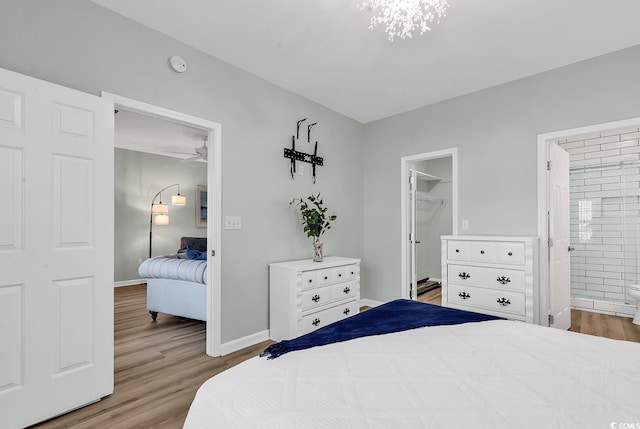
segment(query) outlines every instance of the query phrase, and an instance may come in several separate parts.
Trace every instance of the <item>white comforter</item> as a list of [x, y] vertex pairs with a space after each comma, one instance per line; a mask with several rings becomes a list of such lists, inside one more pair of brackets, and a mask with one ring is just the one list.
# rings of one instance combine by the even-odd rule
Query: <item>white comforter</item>
[[208, 380], [198, 391], [185, 422], [184, 428], [444, 428], [449, 429], [472, 428], [525, 428], [538, 429], [581, 428], [640, 428], [640, 344], [584, 335], [518, 322], [500, 320], [449, 326], [428, 327], [398, 333], [363, 338], [287, 354], [274, 360], [259, 358], [250, 359]]

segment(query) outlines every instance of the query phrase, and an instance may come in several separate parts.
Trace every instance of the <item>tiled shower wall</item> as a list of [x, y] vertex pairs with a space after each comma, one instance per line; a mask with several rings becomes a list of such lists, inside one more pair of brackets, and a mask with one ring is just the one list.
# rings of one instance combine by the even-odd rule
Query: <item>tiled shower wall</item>
[[626, 285], [638, 283], [638, 251], [640, 224], [640, 128], [636, 127], [582, 135], [558, 140], [558, 145], [570, 153], [571, 242], [575, 250], [571, 255], [571, 298], [586, 298], [605, 301], [636, 303], [626, 294]]

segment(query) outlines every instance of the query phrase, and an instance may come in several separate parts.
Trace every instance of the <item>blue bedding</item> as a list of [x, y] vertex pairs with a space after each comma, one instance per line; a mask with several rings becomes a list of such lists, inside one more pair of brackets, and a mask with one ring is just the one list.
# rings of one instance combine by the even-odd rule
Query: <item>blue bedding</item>
[[502, 319], [494, 316], [428, 304], [410, 300], [398, 299], [326, 326], [310, 333], [290, 340], [285, 340], [271, 345], [261, 353], [261, 356], [273, 359], [289, 352], [348, 340], [361, 337], [391, 333], [428, 326], [447, 325]]

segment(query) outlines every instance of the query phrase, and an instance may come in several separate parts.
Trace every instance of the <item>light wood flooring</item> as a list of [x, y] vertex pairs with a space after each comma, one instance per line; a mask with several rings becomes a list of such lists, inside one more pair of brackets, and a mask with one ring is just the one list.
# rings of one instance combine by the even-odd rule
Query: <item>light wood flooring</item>
[[210, 358], [205, 353], [205, 323], [159, 313], [157, 322], [153, 322], [146, 308], [146, 285], [115, 288], [115, 388], [113, 394], [96, 403], [36, 426], [38, 428], [106, 428], [110, 429], [151, 428], [181, 429], [189, 407], [199, 386], [210, 377], [251, 357], [258, 355], [271, 341], [264, 342], [221, 358]]
[[[205, 323], [159, 313], [157, 322], [153, 323], [146, 309], [145, 285], [115, 288], [115, 392], [101, 401], [33, 427], [42, 428], [145, 428], [180, 429], [197, 389], [207, 379], [218, 373], [260, 353], [270, 342], [264, 342], [221, 358], [211, 358], [205, 355]], [[572, 310], [572, 331], [630, 341], [640, 342], [640, 326], [633, 325], [630, 318], [618, 317]], [[441, 289], [437, 288], [419, 296], [419, 300], [440, 305], [441, 300]]]

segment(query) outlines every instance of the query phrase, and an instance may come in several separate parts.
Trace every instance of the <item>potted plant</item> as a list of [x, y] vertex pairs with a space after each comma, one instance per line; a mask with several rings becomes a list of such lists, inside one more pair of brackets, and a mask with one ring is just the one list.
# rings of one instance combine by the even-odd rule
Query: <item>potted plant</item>
[[306, 200], [303, 198], [294, 198], [289, 205], [296, 205], [300, 213], [302, 221], [303, 229], [307, 236], [313, 238], [314, 254], [314, 262], [322, 262], [323, 258], [322, 251], [322, 244], [319, 240], [321, 235], [331, 228], [331, 223], [337, 219], [337, 215], [326, 215], [328, 209], [323, 205], [323, 201], [319, 193], [316, 195], [310, 195]]

